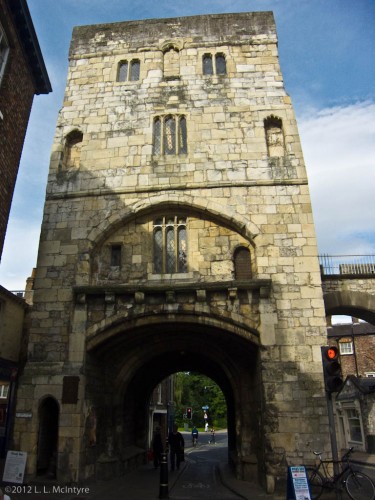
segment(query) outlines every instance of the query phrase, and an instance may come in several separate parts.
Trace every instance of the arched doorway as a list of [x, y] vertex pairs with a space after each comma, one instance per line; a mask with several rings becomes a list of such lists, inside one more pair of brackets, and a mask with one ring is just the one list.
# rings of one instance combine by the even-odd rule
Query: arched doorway
[[58, 434], [59, 411], [59, 407], [57, 402], [54, 398], [49, 396], [42, 400], [39, 406], [39, 421], [38, 440], [37, 463], [37, 475], [47, 475], [50, 477], [56, 477], [57, 454]]

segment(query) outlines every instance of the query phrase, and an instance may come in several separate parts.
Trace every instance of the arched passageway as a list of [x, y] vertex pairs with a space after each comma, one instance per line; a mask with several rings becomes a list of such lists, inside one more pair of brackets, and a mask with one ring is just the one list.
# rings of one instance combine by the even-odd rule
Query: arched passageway
[[176, 320], [162, 321], [125, 330], [116, 326], [116, 333], [103, 332], [101, 343], [94, 335], [88, 343], [88, 367], [91, 383], [87, 386], [90, 402], [97, 414], [97, 444], [104, 452], [113, 446], [113, 455], [117, 457], [126, 456], [131, 449], [147, 447], [148, 425], [148, 405], [154, 386], [170, 375], [179, 371], [194, 371], [209, 376], [221, 387], [227, 403], [229, 461], [235, 465], [239, 476], [256, 480], [258, 476], [258, 463], [262, 463], [262, 445], [259, 419], [261, 404], [260, 375], [256, 334], [238, 330], [243, 336], [219, 327], [200, 323], [192, 318]]

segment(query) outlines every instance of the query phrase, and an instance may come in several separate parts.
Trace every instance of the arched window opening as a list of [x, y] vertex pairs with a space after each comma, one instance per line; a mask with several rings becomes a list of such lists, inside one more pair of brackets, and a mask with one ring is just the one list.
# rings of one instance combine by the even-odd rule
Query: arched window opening
[[225, 75], [227, 71], [226, 70], [226, 60], [224, 54], [218, 53], [220, 54], [216, 54], [215, 58], [216, 68], [216, 74], [221, 75]]
[[168, 116], [165, 120], [164, 146], [164, 154], [176, 154], [176, 119], [172, 116]]
[[117, 81], [119, 82], [123, 82], [127, 81], [128, 73], [128, 62], [126, 61], [122, 61], [119, 63], [118, 70], [118, 76]]
[[58, 437], [59, 406], [55, 399], [51, 397], [46, 397], [41, 403], [39, 407], [39, 424], [37, 458], [37, 475], [46, 475], [51, 478], [56, 477]]
[[217, 53], [214, 55], [207, 53], [203, 55], [202, 61], [203, 73], [205, 75], [227, 75], [226, 63], [226, 59], [224, 53]]
[[159, 218], [154, 221], [153, 239], [154, 259], [154, 272], [158, 274], [164, 274], [187, 273], [187, 239], [186, 218], [176, 216]]
[[140, 62], [138, 59], [134, 59], [130, 61], [130, 63], [126, 60], [121, 61], [118, 65], [117, 77], [117, 81], [119, 82], [134, 81], [138, 81], [140, 77]]
[[235, 250], [234, 256], [234, 264], [235, 280], [241, 280], [250, 279], [252, 278], [251, 263], [251, 258], [249, 249], [245, 247], [240, 247]]
[[285, 154], [285, 149], [283, 129], [282, 124], [282, 120], [276, 117], [272, 116], [264, 120], [264, 124], [266, 137], [267, 149], [269, 157], [283, 157]]
[[140, 61], [138, 60], [133, 60], [131, 61], [130, 80], [133, 81], [138, 81], [140, 77]]
[[213, 75], [213, 68], [212, 55], [210, 54], [204, 54], [203, 57], [203, 74], [206, 75]]
[[157, 155], [160, 154], [170, 155], [179, 154], [186, 154], [188, 149], [187, 144], [187, 122], [185, 116], [173, 115], [168, 115], [164, 117], [155, 117], [153, 124], [153, 154]]
[[79, 168], [80, 164], [81, 155], [81, 151], [83, 136], [82, 132], [77, 130], [73, 130], [66, 138], [65, 145], [64, 159], [64, 163], [66, 168]]
[[161, 154], [162, 150], [161, 145], [161, 133], [162, 129], [161, 124], [161, 120], [158, 116], [154, 119], [153, 130], [153, 154]]

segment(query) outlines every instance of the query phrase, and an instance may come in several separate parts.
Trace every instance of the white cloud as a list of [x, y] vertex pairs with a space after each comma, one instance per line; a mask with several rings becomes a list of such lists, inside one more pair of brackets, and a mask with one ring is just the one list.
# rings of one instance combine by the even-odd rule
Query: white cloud
[[21, 219], [9, 219], [8, 229], [0, 266], [0, 284], [9, 290], [22, 290], [25, 288], [26, 280], [31, 274], [33, 269], [36, 265], [40, 231], [40, 224], [36, 221], [33, 225]]
[[319, 251], [323, 253], [338, 254], [362, 254], [375, 253], [375, 233], [374, 229], [375, 211], [375, 199], [373, 192], [375, 181], [375, 129], [373, 125], [375, 114], [375, 102], [364, 102], [347, 106], [331, 108], [313, 112], [299, 120], [299, 128], [308, 175], [318, 240]]

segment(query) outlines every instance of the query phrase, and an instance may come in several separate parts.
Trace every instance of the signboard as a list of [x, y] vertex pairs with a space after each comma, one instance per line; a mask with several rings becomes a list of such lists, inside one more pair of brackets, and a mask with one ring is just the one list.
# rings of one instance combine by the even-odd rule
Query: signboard
[[306, 475], [306, 471], [304, 466], [292, 466], [288, 468], [287, 496], [287, 500], [311, 500], [311, 498], [307, 476]]
[[25, 470], [27, 456], [27, 452], [15, 451], [11, 451], [10, 449], [7, 453], [6, 461], [3, 476], [3, 481], [10, 483], [22, 484]]

